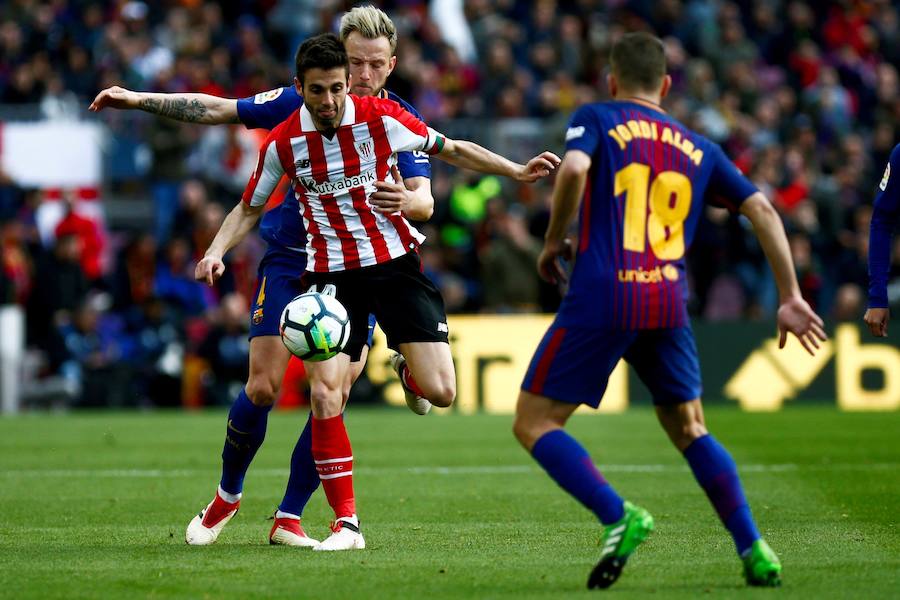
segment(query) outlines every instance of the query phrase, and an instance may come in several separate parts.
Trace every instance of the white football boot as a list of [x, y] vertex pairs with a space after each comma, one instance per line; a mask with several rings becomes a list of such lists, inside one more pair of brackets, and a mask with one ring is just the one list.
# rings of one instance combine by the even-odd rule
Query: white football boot
[[404, 392], [405, 398], [407, 405], [411, 411], [419, 415], [426, 415], [431, 409], [433, 405], [430, 401], [423, 397], [419, 396], [407, 387], [403, 380], [402, 372], [403, 368], [406, 364], [406, 359], [399, 353], [394, 353], [390, 358], [390, 364], [397, 374]]
[[360, 532], [358, 519], [355, 515], [351, 517], [342, 517], [336, 520], [331, 524], [332, 534], [327, 538], [313, 547], [313, 551], [335, 551], [361, 549], [365, 549], [365, 540]]
[[309, 537], [302, 528], [300, 519], [296, 518], [280, 517], [276, 514], [274, 523], [269, 535], [269, 543], [272, 545], [281, 545], [310, 548], [319, 545], [320, 541]]
[[329, 283], [324, 285], [321, 291], [318, 290], [318, 284], [314, 284], [304, 293], [319, 293], [323, 295], [327, 295], [332, 297], [336, 297], [336, 285]]
[[187, 545], [209, 545], [214, 543], [225, 526], [235, 515], [239, 511], [240, 500], [230, 503], [223, 499], [218, 492], [210, 504], [191, 520], [187, 528], [185, 538]]

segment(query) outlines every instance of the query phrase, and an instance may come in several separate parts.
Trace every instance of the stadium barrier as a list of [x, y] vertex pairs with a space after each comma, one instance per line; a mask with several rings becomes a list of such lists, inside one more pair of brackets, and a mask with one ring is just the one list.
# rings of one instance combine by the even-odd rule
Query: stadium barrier
[[21, 396], [21, 378], [25, 349], [25, 314], [21, 307], [14, 305], [0, 305], [0, 361], [0, 414], [14, 414], [19, 412]]
[[[698, 323], [694, 325], [703, 376], [705, 403], [733, 403], [748, 411], [778, 411], [786, 404], [833, 403], [843, 411], [892, 411], [900, 409], [900, 352], [895, 341], [873, 339], [863, 327], [848, 322], [829, 327], [830, 338], [813, 358], [792, 337], [783, 351], [778, 349], [772, 326], [764, 323], [735, 322], [731, 323]], [[451, 316], [449, 320], [452, 349], [457, 371], [458, 393], [454, 410], [464, 414], [480, 412], [508, 414], [514, 411], [519, 386], [533, 352], [552, 319], [551, 315], [479, 315], [475, 316]], [[631, 405], [651, 405], [651, 398], [631, 368], [620, 362], [613, 374], [599, 412], [621, 412]], [[373, 383], [384, 386], [384, 395], [389, 404], [404, 405], [402, 391], [388, 363], [389, 352], [382, 331], [376, 330], [376, 343], [369, 356], [367, 374]]]

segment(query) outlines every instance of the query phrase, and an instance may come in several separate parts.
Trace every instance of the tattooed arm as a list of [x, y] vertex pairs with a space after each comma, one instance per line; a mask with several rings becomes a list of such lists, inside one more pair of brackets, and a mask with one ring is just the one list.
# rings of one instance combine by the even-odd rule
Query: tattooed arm
[[137, 92], [116, 86], [100, 91], [88, 109], [97, 112], [107, 107], [119, 109], [137, 109], [183, 122], [209, 124], [240, 123], [237, 110], [237, 100], [196, 93], [173, 94], [141, 92]]

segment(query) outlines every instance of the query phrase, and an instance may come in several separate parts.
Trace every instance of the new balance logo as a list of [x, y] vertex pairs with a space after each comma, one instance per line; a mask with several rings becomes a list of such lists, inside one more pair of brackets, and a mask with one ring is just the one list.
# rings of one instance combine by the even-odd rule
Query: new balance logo
[[310, 160], [308, 159], [302, 159], [296, 162], [296, 168], [301, 169], [305, 169], [309, 168], [310, 164]]
[[443, 322], [439, 322], [437, 326], [437, 330], [438, 332], [449, 333], [449, 329], [447, 323]]

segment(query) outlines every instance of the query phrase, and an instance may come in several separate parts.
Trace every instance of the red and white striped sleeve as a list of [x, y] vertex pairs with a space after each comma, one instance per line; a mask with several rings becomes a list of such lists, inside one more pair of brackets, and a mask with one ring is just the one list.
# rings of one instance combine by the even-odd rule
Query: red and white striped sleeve
[[417, 151], [423, 151], [429, 154], [436, 154], [441, 151], [445, 143], [445, 136], [429, 127], [422, 121], [407, 111], [399, 104], [391, 100], [382, 100], [379, 104], [388, 139], [394, 152]]
[[271, 132], [260, 148], [256, 167], [242, 195], [242, 201], [254, 207], [265, 205], [284, 174], [284, 170], [277, 151], [277, 134], [282, 128], [277, 128]]

